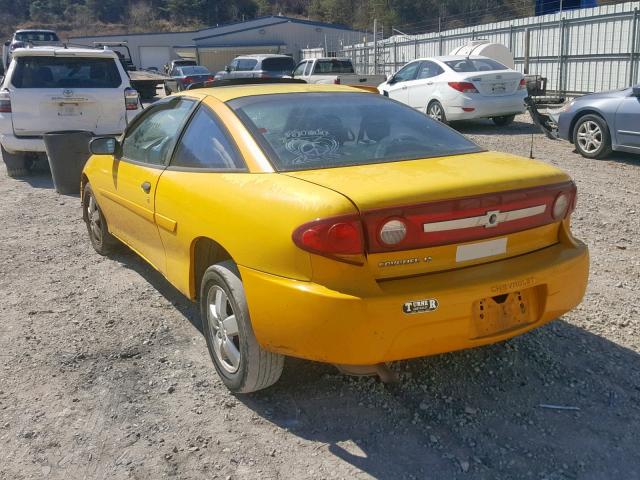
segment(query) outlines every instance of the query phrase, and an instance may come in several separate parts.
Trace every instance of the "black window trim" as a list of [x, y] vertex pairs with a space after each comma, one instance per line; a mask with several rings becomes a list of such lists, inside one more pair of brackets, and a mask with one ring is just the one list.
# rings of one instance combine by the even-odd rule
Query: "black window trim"
[[170, 108], [172, 104], [176, 104], [181, 100], [187, 100], [193, 102], [190, 110], [181, 124], [178, 128], [179, 134], [170, 146], [168, 158], [163, 164], [153, 164], [129, 158], [123, 155], [118, 158], [113, 159], [119, 161], [124, 161], [128, 163], [155, 169], [166, 170], [173, 156], [178, 139], [182, 136], [185, 126], [191, 118], [202, 100], [193, 97], [185, 96], [177, 96], [175, 97], [170, 97], [158, 101], [137, 116], [131, 124], [129, 124], [118, 140], [121, 146], [124, 146], [124, 140], [127, 134], [143, 121], [147, 117], [154, 112], [166, 108]]
[[[250, 172], [246, 162], [235, 140], [218, 114], [205, 104], [201, 102], [190, 114], [188, 120], [182, 129], [172, 148], [171, 154], [165, 170], [173, 171], [212, 173], [248, 173]], [[200, 109], [206, 109], [211, 115], [235, 153], [237, 158], [245, 165], [241, 168], [217, 168], [195, 167], [177, 166], [173, 164], [178, 147], [182, 140], [191, 123]]]

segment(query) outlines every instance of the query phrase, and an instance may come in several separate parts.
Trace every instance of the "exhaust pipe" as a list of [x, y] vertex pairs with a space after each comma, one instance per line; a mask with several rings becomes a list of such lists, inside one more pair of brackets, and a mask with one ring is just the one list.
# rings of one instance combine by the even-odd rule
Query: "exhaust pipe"
[[378, 376], [383, 383], [399, 383], [399, 378], [397, 374], [388, 368], [386, 364], [380, 363], [381, 364], [369, 365], [355, 365], [333, 364], [342, 374], [353, 376]]

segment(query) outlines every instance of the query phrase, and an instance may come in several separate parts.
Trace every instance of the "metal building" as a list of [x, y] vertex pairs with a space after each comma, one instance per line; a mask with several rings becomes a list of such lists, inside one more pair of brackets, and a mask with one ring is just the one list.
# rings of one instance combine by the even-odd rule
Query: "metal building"
[[160, 68], [171, 59], [180, 58], [193, 58], [213, 71], [220, 71], [233, 58], [238, 55], [254, 53], [278, 53], [291, 55], [296, 60], [301, 59], [301, 50], [309, 48], [323, 48], [329, 55], [340, 50], [345, 46], [370, 40], [368, 34], [337, 25], [282, 16], [268, 16], [245, 21], [186, 32], [158, 32], [95, 36], [72, 37], [69, 41], [75, 44], [91, 45], [95, 42], [126, 42], [130, 50], [133, 63], [140, 68]]

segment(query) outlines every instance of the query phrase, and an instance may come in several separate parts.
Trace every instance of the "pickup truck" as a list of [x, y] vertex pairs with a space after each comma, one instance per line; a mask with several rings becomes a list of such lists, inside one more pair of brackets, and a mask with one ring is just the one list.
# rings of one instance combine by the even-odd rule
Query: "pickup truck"
[[[304, 59], [297, 64], [292, 73], [292, 77], [304, 80], [308, 83], [323, 84], [339, 84], [360, 87], [370, 90], [365, 87], [375, 87], [387, 80], [385, 75], [360, 75], [356, 74], [351, 60], [347, 58], [332, 58], [322, 58]], [[378, 91], [372, 88], [371, 91]]]

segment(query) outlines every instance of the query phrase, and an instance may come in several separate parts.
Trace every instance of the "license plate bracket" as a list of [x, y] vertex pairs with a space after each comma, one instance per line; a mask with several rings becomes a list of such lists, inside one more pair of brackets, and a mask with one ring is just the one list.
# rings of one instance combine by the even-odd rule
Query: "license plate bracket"
[[480, 338], [500, 334], [523, 326], [536, 321], [538, 314], [538, 304], [536, 292], [536, 287], [482, 299], [473, 303], [472, 328], [472, 338]]
[[63, 103], [59, 105], [58, 116], [78, 116], [83, 115], [81, 111], [78, 104], [74, 103]]

